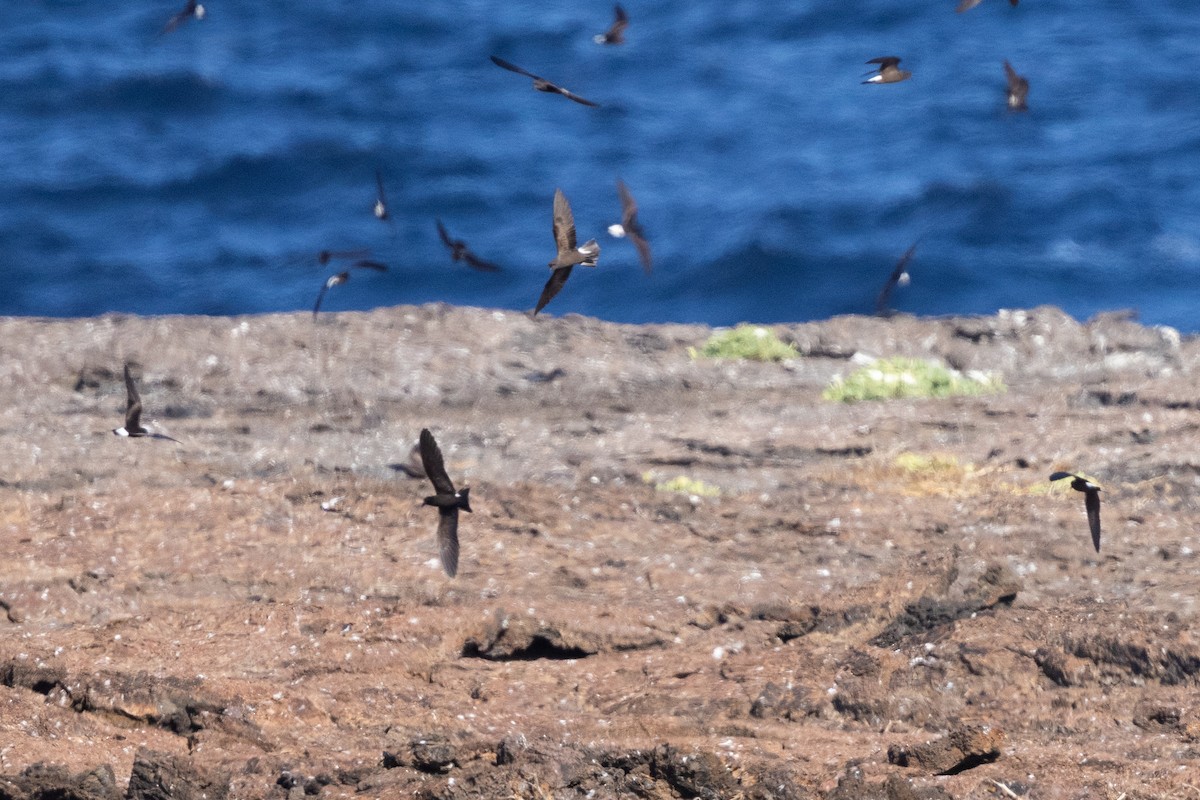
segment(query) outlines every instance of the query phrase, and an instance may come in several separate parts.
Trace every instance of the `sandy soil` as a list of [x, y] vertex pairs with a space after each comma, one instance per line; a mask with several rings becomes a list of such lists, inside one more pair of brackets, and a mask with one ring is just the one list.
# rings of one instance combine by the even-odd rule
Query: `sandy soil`
[[[1200, 342], [1113, 316], [1080, 325], [1053, 308], [942, 320], [847, 318], [775, 329], [803, 354], [781, 364], [693, 360], [687, 353], [712, 332], [701, 326], [618, 326], [580, 317], [544, 318], [430, 305], [324, 317], [0, 319], [0, 536], [0, 797], [320, 797], [1200, 798], [1200, 641], [1197, 637], [1200, 453]], [[960, 368], [1000, 371], [1009, 391], [984, 398], [832, 404], [820, 392], [857, 354], [936, 356]], [[448, 580], [437, 565], [435, 510], [420, 505], [430, 486], [402, 471], [421, 427], [434, 430], [456, 483], [470, 486], [474, 514], [462, 515], [460, 574]], [[1092, 551], [1081, 495], [1045, 481], [1053, 469], [1084, 470], [1104, 483], [1104, 548]], [[122, 360], [139, 376], [146, 420], [183, 442], [119, 438], [108, 432], [123, 422]], [[658, 491], [653, 484], [681, 475], [720, 489], [719, 498]]]

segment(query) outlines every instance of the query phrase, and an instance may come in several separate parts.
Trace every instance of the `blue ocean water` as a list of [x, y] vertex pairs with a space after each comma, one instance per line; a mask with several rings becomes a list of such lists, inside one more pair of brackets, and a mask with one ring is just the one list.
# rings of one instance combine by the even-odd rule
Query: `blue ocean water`
[[[910, 285], [893, 296], [896, 309], [917, 314], [977, 313], [1052, 302], [1081, 319], [1103, 309], [1136, 308], [1144, 321], [1200, 331], [1200, 93], [1193, 75], [1200, 57], [1200, 8], [1195, 0], [1025, 0], [1017, 9], [997, 0], [956, 15], [955, 0], [625, 1], [632, 21], [625, 46], [603, 48], [590, 40], [612, 20], [608, 2], [317, 0], [210, 1], [207, 16], [162, 37], [157, 31], [184, 2], [99, 3], [81, 0], [26, 0], [0, 7], [0, 237], [4, 253], [0, 315], [74, 316], [109, 312], [223, 314], [309, 309], [332, 266], [317, 265], [316, 251], [365, 247], [392, 267], [387, 274], [360, 272], [325, 298], [328, 311], [431, 302], [531, 309], [548, 274], [553, 190], [560, 186], [571, 200], [581, 239], [597, 237], [604, 249], [597, 270], [578, 269], [547, 313], [579, 312], [615, 321], [799, 321], [873, 309], [876, 294], [902, 252], [919, 239]], [[619, 216], [618, 175], [636, 195], [657, 262], [652, 276], [644, 276], [632, 245], [604, 232]], [[435, 217], [504, 272], [486, 275], [450, 262], [433, 226]], [[490, 64], [493, 52], [603, 105], [596, 110], [532, 90], [528, 80]], [[867, 58], [897, 54], [914, 79], [888, 86], [863, 86]], [[1006, 111], [1003, 59], [1031, 81], [1028, 114]], [[386, 180], [393, 221], [383, 224], [371, 215], [377, 167]]]

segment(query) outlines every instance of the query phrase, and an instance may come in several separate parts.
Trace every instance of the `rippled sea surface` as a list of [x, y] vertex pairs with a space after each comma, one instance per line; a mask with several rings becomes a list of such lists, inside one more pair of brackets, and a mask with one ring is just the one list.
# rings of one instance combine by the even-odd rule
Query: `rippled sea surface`
[[[876, 294], [900, 255], [918, 239], [911, 284], [892, 298], [896, 309], [917, 314], [974, 313], [1051, 303], [1082, 319], [1105, 309], [1136, 308], [1144, 321], [1200, 331], [1200, 9], [1195, 0], [1024, 0], [1017, 9], [997, 0], [956, 15], [955, 0], [627, 1], [631, 22], [626, 45], [606, 48], [591, 41], [612, 19], [608, 3], [339, 0], [209, 2], [207, 16], [160, 37], [159, 29], [183, 2], [109, 3], [31, 0], [0, 8], [0, 281], [0, 313], [9, 315], [234, 314], [311, 308], [323, 281], [338, 268], [316, 261], [319, 249], [369, 248], [391, 271], [358, 273], [325, 298], [328, 311], [429, 301], [529, 310], [548, 275], [553, 190], [560, 186], [572, 203], [581, 239], [596, 237], [603, 249], [597, 270], [578, 269], [547, 313], [578, 312], [618, 321], [795, 321], [873, 310]], [[644, 275], [632, 246], [604, 232], [619, 216], [616, 177], [621, 176], [636, 195], [656, 259], [653, 275]], [[504, 271], [488, 275], [451, 263], [436, 234], [435, 217]], [[493, 66], [495, 53], [603, 105], [596, 110], [532, 90], [529, 80]], [[866, 59], [899, 55], [915, 77], [893, 86], [863, 86]], [[1031, 82], [1028, 114], [1006, 111], [1002, 62], [1006, 58]], [[393, 221], [380, 223], [371, 213], [377, 167], [386, 181]]]

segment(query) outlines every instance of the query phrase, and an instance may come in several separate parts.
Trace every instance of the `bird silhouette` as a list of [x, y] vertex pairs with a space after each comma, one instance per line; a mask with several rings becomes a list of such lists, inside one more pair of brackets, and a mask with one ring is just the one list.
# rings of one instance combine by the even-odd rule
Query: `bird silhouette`
[[629, 23], [629, 19], [627, 14], [620, 4], [614, 5], [614, 20], [609, 28], [605, 33], [594, 36], [593, 40], [598, 44], [611, 45], [615, 45], [624, 43], [624, 35]]
[[574, 266], [578, 264], [595, 268], [601, 248], [594, 239], [581, 246], [576, 246], [576, 230], [571, 208], [561, 189], [556, 189], [553, 210], [553, 233], [556, 245], [556, 256], [548, 265], [552, 271], [534, 310], [534, 317], [559, 293], [569, 277]]
[[451, 238], [443, 223], [438, 219], [436, 223], [440, 238], [450, 252], [452, 261], [457, 262], [461, 260], [474, 269], [486, 272], [496, 272], [501, 271], [498, 265], [479, 258], [471, 251], [465, 241]]
[[622, 180], [618, 179], [617, 184], [618, 193], [622, 206], [622, 219], [621, 223], [608, 226], [608, 232], [613, 236], [619, 238], [627, 236], [637, 249], [642, 264], [646, 274], [650, 274], [652, 270], [652, 255], [644, 230], [637, 219], [638, 207], [632, 195]]
[[1029, 89], [1029, 83], [1027, 79], [1016, 72], [1009, 62], [1005, 59], [1004, 66], [1007, 82], [1007, 102], [1009, 109], [1016, 111], [1023, 111], [1027, 110], [1026, 100]]
[[124, 379], [127, 392], [127, 400], [125, 420], [125, 425], [112, 431], [116, 435], [123, 437], [143, 437], [168, 440], [181, 444], [178, 440], [164, 434], [156, 433], [140, 425], [140, 420], [143, 408], [139, 392], [130, 372], [129, 365], [124, 363]]
[[1100, 552], [1101, 529], [1100, 512], [1100, 495], [1101, 487], [1086, 478], [1070, 472], [1060, 471], [1050, 475], [1049, 480], [1056, 481], [1071, 478], [1071, 488], [1085, 494], [1085, 505], [1092, 539], [1096, 552]]
[[458, 527], [459, 510], [471, 512], [469, 501], [469, 488], [456, 490], [445, 469], [442, 454], [431, 432], [426, 428], [421, 431], [419, 439], [420, 454], [423, 467], [435, 490], [435, 494], [424, 499], [423, 504], [435, 507], [439, 510], [439, 523], [437, 531], [437, 538], [441, 563], [446, 574], [452, 578], [456, 575], [459, 556]]
[[878, 72], [862, 83], [869, 84], [895, 83], [911, 78], [911, 72], [899, 69], [897, 65], [901, 62], [901, 58], [893, 56], [886, 56], [867, 60], [866, 64], [879, 64]]
[[592, 107], [599, 107], [599, 104], [586, 99], [548, 81], [526, 70], [494, 55], [489, 57], [497, 66], [533, 79], [533, 87], [536, 91], [559, 94], [581, 104]]
[[350, 270], [355, 268], [368, 269], [379, 272], [387, 272], [387, 266], [380, 262], [364, 259], [351, 264], [350, 268], [335, 274], [326, 279], [320, 291], [313, 308], [313, 317], [316, 318], [324, 298], [329, 289], [347, 282], [350, 278]]
[[897, 286], [906, 286], [910, 281], [910, 277], [906, 267], [914, 255], [918, 242], [912, 245], [902, 256], [894, 268], [889, 278], [881, 290], [876, 301], [876, 316], [886, 316], [889, 312], [890, 297]]
[[192, 19], [200, 20], [204, 18], [206, 11], [203, 5], [194, 0], [188, 0], [184, 9], [172, 16], [160, 31], [160, 35], [164, 35], [171, 32], [189, 20]]

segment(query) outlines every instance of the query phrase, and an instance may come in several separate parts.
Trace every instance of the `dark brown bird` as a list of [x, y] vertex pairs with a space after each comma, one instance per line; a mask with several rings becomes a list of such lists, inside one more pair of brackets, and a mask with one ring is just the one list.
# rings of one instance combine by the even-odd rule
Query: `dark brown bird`
[[[371, 251], [365, 248], [338, 251], [325, 249], [318, 251], [316, 255], [317, 263], [321, 266], [327, 266], [331, 261], [338, 260], [344, 260], [365, 259], [370, 257]], [[300, 260], [307, 260], [305, 257]]]
[[598, 44], [611, 45], [615, 45], [624, 43], [625, 32], [629, 23], [628, 15], [619, 3], [614, 6], [614, 20], [607, 32], [594, 36], [593, 40]]
[[876, 303], [876, 316], [884, 316], [888, 314], [891, 295], [897, 286], [907, 286], [911, 280], [906, 268], [915, 253], [918, 243], [913, 244], [902, 256], [894, 268], [889, 278], [878, 295]]
[[[346, 283], [350, 278], [350, 268], [329, 277], [324, 283], [314, 304], [313, 313], [314, 319], [316, 318], [323, 300], [328, 290], [336, 286]], [[351, 269], [356, 268], [369, 269], [379, 272], [387, 272], [387, 267], [384, 263], [368, 260], [359, 260], [350, 265]]]
[[422, 429], [419, 440], [420, 454], [424, 470], [435, 490], [435, 494], [424, 499], [423, 504], [438, 508], [439, 520], [437, 535], [441, 563], [447, 575], [452, 578], [456, 575], [459, 554], [458, 529], [458, 516], [460, 510], [471, 512], [468, 487], [457, 492], [445, 469], [442, 454], [431, 432], [427, 429]]
[[191, 19], [200, 20], [204, 18], [206, 12], [204, 6], [197, 2], [197, 0], [188, 0], [184, 9], [172, 16], [160, 31], [160, 35], [164, 35], [173, 31], [181, 25]]
[[911, 72], [899, 69], [897, 65], [901, 62], [901, 58], [893, 56], [886, 56], [868, 60], [865, 64], [879, 64], [878, 72], [862, 83], [869, 84], [893, 83], [902, 81], [911, 77]]
[[554, 201], [553, 232], [557, 250], [555, 259], [549, 262], [549, 266], [552, 271], [534, 310], [535, 316], [558, 294], [569, 277], [574, 266], [578, 264], [590, 267], [596, 267], [600, 248], [594, 239], [581, 246], [576, 246], [576, 229], [570, 205], [560, 189], [556, 189]]
[[1071, 488], [1085, 494], [1085, 505], [1092, 539], [1096, 552], [1100, 551], [1101, 530], [1100, 513], [1100, 495], [1101, 487], [1085, 478], [1070, 472], [1061, 471], [1053, 473], [1049, 478], [1050, 482], [1071, 478]]
[[375, 174], [377, 186], [377, 196], [373, 208], [373, 213], [376, 218], [382, 221], [388, 221], [390, 217], [381, 172], [377, 169]]
[[128, 363], [124, 363], [124, 378], [127, 391], [127, 403], [125, 425], [112, 431], [116, 435], [123, 437], [144, 437], [168, 440], [180, 443], [177, 439], [150, 430], [141, 426], [140, 419], [142, 412], [142, 404], [140, 396], [129, 369]]
[[488, 272], [498, 272], [502, 269], [496, 264], [480, 259], [471, 252], [465, 241], [451, 238], [441, 221], [437, 218], [436, 223], [440, 238], [449, 251], [453, 262], [464, 261], [469, 266], [477, 270]]
[[1009, 62], [1005, 59], [1004, 66], [1007, 82], [1007, 103], [1010, 110], [1019, 111], [1027, 110], [1026, 100], [1029, 89], [1029, 83], [1027, 79], [1016, 72]]
[[[980, 4], [983, 0], [961, 0], [955, 11], [960, 13], [975, 7]], [[1015, 7], [1019, 4], [1019, 0], [1009, 0], [1011, 6]]]
[[496, 56], [492, 54], [491, 59], [493, 63], [505, 69], [533, 79], [533, 87], [536, 91], [559, 94], [581, 104], [592, 107], [599, 107], [598, 104], [573, 93]]
[[624, 182], [618, 178], [617, 187], [622, 206], [622, 223], [608, 226], [608, 232], [613, 236], [619, 238], [627, 236], [638, 250], [639, 256], [646, 274], [650, 274], [652, 270], [652, 257], [650, 248], [643, 229], [637, 220], [638, 208], [637, 204]]

